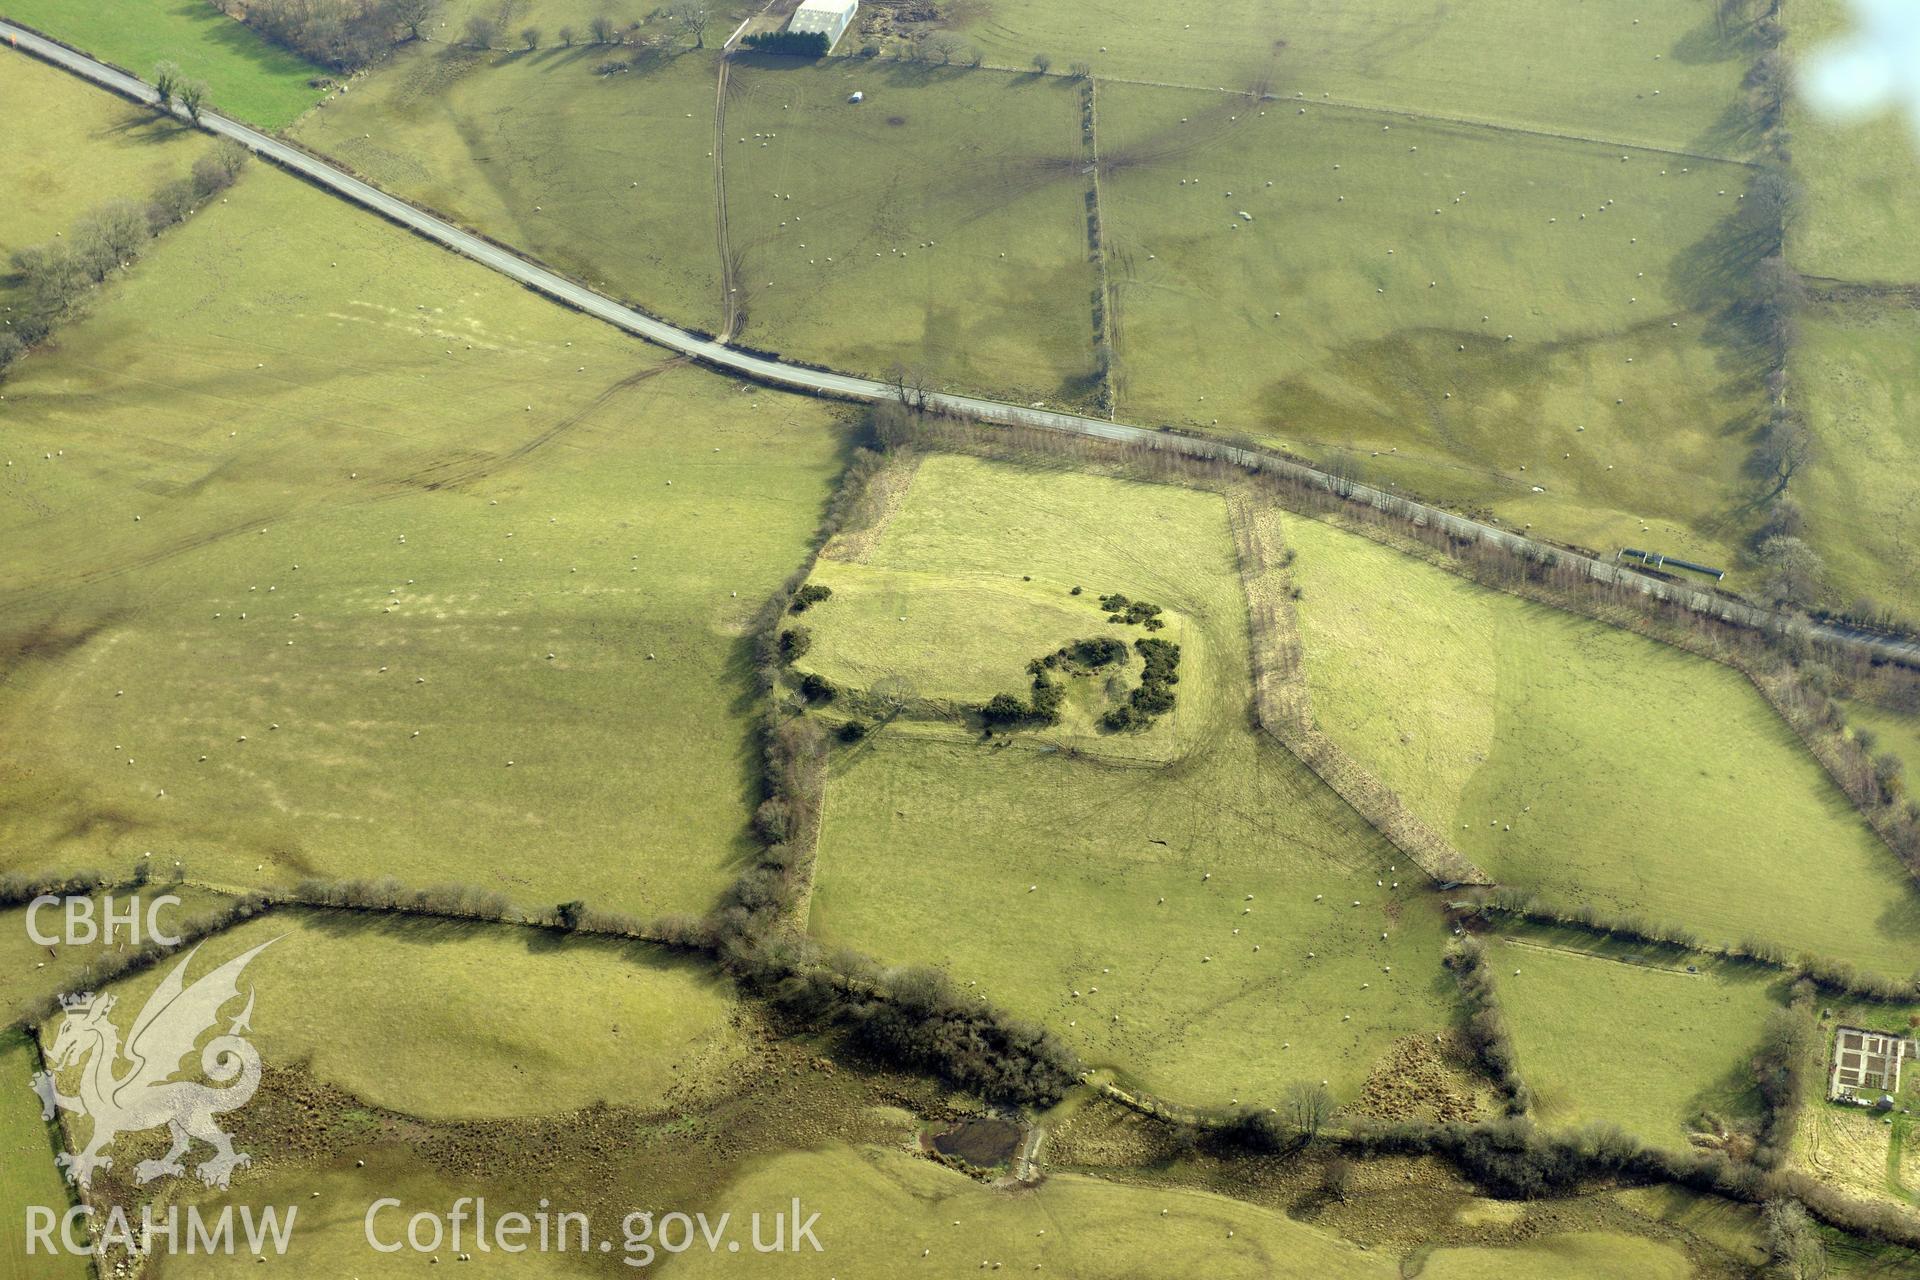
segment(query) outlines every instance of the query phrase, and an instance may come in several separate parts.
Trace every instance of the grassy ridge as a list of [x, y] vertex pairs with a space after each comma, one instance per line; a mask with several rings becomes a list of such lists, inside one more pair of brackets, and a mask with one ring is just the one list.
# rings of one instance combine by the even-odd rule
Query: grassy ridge
[[763, 1275], [822, 1277], [847, 1274], [965, 1276], [997, 1264], [1007, 1273], [1073, 1276], [1256, 1277], [1300, 1280], [1329, 1275], [1382, 1278], [1396, 1274], [1392, 1262], [1275, 1212], [1197, 1190], [1136, 1187], [1068, 1173], [1051, 1177], [1029, 1194], [1007, 1197], [940, 1166], [893, 1151], [829, 1147], [770, 1158], [733, 1183], [718, 1200], [740, 1216], [758, 1211], [767, 1222], [801, 1189], [807, 1212], [819, 1211], [822, 1253], [773, 1255], [690, 1252], [675, 1266], [690, 1276]]
[[[736, 1007], [731, 987], [702, 966], [644, 945], [574, 937], [564, 947], [542, 931], [415, 920], [390, 922], [335, 914], [286, 912], [257, 920], [210, 939], [192, 951], [187, 981], [253, 948], [269, 944], [246, 968], [241, 990], [254, 989], [253, 1040], [265, 1062], [284, 1069], [298, 1065], [372, 1105], [428, 1119], [472, 1119], [556, 1114], [601, 1102], [647, 1111], [699, 1101], [718, 1088], [744, 1055], [747, 1043], [731, 1022]], [[112, 986], [128, 1024], [149, 994], [180, 961], [173, 958]], [[557, 1010], [565, 1010], [564, 1032], [555, 1022]]]
[[112, 3], [74, 3], [69, 0], [9, 0], [5, 15], [147, 79], [157, 62], [177, 63], [185, 79], [205, 81], [210, 107], [269, 130], [284, 127], [323, 96], [308, 81], [328, 71], [268, 42], [202, 0], [116, 0]]
[[1288, 542], [1297, 549], [1307, 676], [1319, 725], [1499, 881], [1616, 916], [1637, 914], [1690, 926], [1716, 945], [1751, 937], [1901, 976], [1920, 963], [1920, 899], [1900, 866], [1759, 695], [1737, 672], [1630, 633], [1488, 590], [1318, 522], [1288, 521]]
[[412, 884], [465, 879], [537, 906], [577, 897], [637, 913], [706, 910], [746, 850], [753, 778], [743, 710], [746, 622], [804, 552], [837, 461], [832, 411], [818, 402], [736, 391], [268, 170], [256, 168], [228, 199], [169, 237], [48, 354], [28, 360], [7, 386], [10, 468], [0, 469], [1, 641], [13, 672], [0, 705], [0, 824], [7, 867], [127, 866], [145, 850], [184, 860], [191, 876], [227, 886], [391, 873]]

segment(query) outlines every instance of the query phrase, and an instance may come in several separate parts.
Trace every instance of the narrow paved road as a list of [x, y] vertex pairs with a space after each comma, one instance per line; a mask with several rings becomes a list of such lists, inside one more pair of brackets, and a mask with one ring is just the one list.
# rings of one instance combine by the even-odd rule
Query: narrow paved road
[[[555, 273], [360, 180], [334, 164], [258, 130], [208, 111], [198, 121], [207, 131], [236, 140], [260, 156], [553, 299], [635, 335], [729, 373], [774, 386], [854, 401], [893, 400], [899, 393], [891, 383], [789, 364], [751, 354], [671, 325]], [[1783, 624], [1782, 615], [1685, 586], [1650, 578], [1610, 562], [1578, 554], [1330, 474], [1263, 450], [1251, 450], [1214, 440], [956, 394], [934, 393], [925, 396], [926, 407], [997, 424], [1064, 432], [1278, 473], [1406, 518], [1510, 549], [1554, 557], [1582, 567], [1596, 581], [1618, 582], [1738, 624], [1761, 627]], [[138, 102], [157, 107], [157, 90], [137, 77], [18, 26], [0, 20], [0, 35], [15, 47]], [[1920, 666], [1920, 642], [1832, 624], [1814, 624], [1814, 635]]]

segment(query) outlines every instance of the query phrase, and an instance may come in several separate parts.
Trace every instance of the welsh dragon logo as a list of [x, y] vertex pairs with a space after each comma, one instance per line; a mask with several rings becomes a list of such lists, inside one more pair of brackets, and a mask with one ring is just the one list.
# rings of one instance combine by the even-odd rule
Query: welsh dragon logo
[[[32, 1085], [42, 1101], [44, 1120], [63, 1110], [91, 1119], [92, 1131], [80, 1154], [62, 1152], [57, 1159], [69, 1182], [87, 1188], [96, 1170], [112, 1169], [112, 1158], [104, 1153], [119, 1135], [166, 1126], [173, 1144], [162, 1159], [140, 1161], [134, 1173], [139, 1184], [186, 1172], [182, 1159], [196, 1139], [215, 1151], [194, 1170], [208, 1187], [227, 1188], [234, 1169], [252, 1163], [249, 1155], [234, 1150], [232, 1136], [215, 1124], [215, 1116], [241, 1108], [253, 1097], [262, 1075], [259, 1052], [244, 1038], [255, 1001], [250, 987], [245, 1006], [224, 1032], [211, 1039], [200, 1052], [201, 1071], [214, 1084], [172, 1079], [203, 1034], [217, 1025], [222, 1008], [240, 995], [240, 973], [274, 938], [221, 965], [189, 985], [184, 978], [197, 948], [178, 963], [144, 1004], [123, 1045], [117, 1027], [109, 1020], [116, 998], [89, 994], [62, 998], [64, 1017], [47, 1058], [53, 1070], [36, 1073]], [[76, 1096], [61, 1094], [55, 1074], [78, 1065], [81, 1072]]]

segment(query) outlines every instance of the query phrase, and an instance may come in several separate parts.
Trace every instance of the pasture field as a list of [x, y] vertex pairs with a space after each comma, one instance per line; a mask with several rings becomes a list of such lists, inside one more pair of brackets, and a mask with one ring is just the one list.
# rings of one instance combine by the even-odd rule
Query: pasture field
[[[718, 1091], [749, 1052], [732, 987], [707, 967], [645, 944], [520, 928], [400, 918], [387, 921], [346, 913], [277, 912], [218, 935], [110, 987], [129, 1016], [183, 959], [188, 983], [245, 951], [265, 946], [245, 970], [240, 989], [254, 991], [253, 1040], [264, 1062], [278, 1069], [298, 1066], [370, 1105], [430, 1120], [490, 1119], [550, 1115], [603, 1103], [649, 1112], [699, 1104]], [[59, 1024], [58, 1014], [41, 1028], [49, 1044]]]
[[1760, 1109], [1749, 1063], [1762, 1038], [1766, 1015], [1780, 1003], [1777, 976], [1750, 966], [1699, 961], [1691, 974], [1673, 952], [1609, 942], [1577, 931], [1502, 928], [1490, 943], [1488, 956], [1498, 983], [1499, 1003], [1512, 1033], [1520, 1072], [1534, 1092], [1536, 1119], [1551, 1127], [1575, 1128], [1594, 1123], [1614, 1125], [1649, 1145], [1683, 1150], [1700, 1117], [1709, 1113], [1730, 1125], [1758, 1119]]
[[[1804, 189], [1802, 209], [1791, 230], [1789, 252], [1794, 265], [1805, 275], [1839, 280], [1910, 283], [1920, 281], [1920, 153], [1907, 120], [1890, 112], [1866, 120], [1836, 120], [1819, 114], [1798, 98], [1790, 101], [1789, 123], [1793, 137], [1794, 174]], [[1853, 27], [1847, 0], [1797, 0], [1782, 11], [1789, 31], [1787, 50], [1799, 61]]]
[[300, 143], [338, 160], [382, 186], [537, 257], [555, 268], [677, 323], [712, 332], [721, 324], [721, 277], [714, 205], [713, 150], [716, 67], [712, 52], [638, 58], [635, 71], [598, 75], [593, 68], [615, 58], [636, 59], [634, 52], [601, 46], [549, 47], [533, 52], [480, 54], [435, 43], [409, 45], [292, 131]]
[[1760, 406], [1760, 367], [1717, 315], [1747, 256], [1740, 197], [1750, 173], [1741, 166], [1292, 102], [1257, 103], [1117, 84], [1099, 93], [1103, 203], [1116, 300], [1119, 400], [1125, 417], [1266, 439], [1446, 503], [1484, 508], [1590, 546], [1668, 544], [1716, 564], [1730, 561], [1740, 519], [1727, 513], [1750, 486], [1741, 471]]
[[[1091, 509], [1107, 493], [1154, 508], [1153, 548], [1161, 558], [1194, 554], [1183, 534], [1217, 539], [1223, 512], [1218, 497], [1170, 487], [1079, 485], [1070, 477], [1049, 477], [1045, 484], [1062, 486], [1062, 503], [1032, 525], [1013, 528], [997, 509], [1008, 484], [1021, 493], [1036, 482], [1033, 474], [948, 454], [918, 464], [896, 460], [883, 485], [904, 490], [909, 499], [898, 514], [883, 519], [864, 553], [843, 542], [827, 547], [810, 580], [835, 594], [791, 621], [811, 633], [812, 647], [796, 665], [872, 698], [876, 712], [899, 705], [907, 710], [892, 726], [901, 732], [967, 742], [974, 732], [958, 717], [1001, 692], [1028, 697], [1028, 663], [1078, 639], [1110, 637], [1130, 647], [1125, 660], [1082, 677], [1056, 676], [1066, 693], [1060, 725], [1024, 730], [1021, 739], [1136, 763], [1173, 758], [1207, 737], [1230, 707], [1234, 677], [1219, 636], [1221, 621], [1239, 607], [1215, 579], [1197, 591], [1162, 569], [1144, 580], [1150, 588], [1120, 591], [1161, 607], [1159, 630], [1110, 621], [1099, 599], [1120, 588], [1104, 579], [1074, 579], [1047, 542], [1061, 534], [1061, 512]], [[1176, 706], [1145, 729], [1118, 735], [1102, 732], [1095, 722], [1137, 685], [1145, 662], [1131, 642], [1149, 635], [1181, 646]], [[1111, 572], [1113, 559], [1086, 562]]]
[[1010, 1274], [1068, 1276], [1251, 1277], [1302, 1280], [1332, 1275], [1383, 1280], [1398, 1274], [1392, 1261], [1269, 1209], [1190, 1189], [1141, 1187], [1069, 1173], [1055, 1174], [1025, 1194], [1007, 1195], [941, 1166], [892, 1150], [832, 1146], [770, 1157], [747, 1171], [716, 1200], [739, 1216], [787, 1209], [797, 1187], [808, 1211], [819, 1211], [822, 1252], [781, 1255], [687, 1253], [674, 1267], [691, 1277], [889, 1275], [970, 1276], [995, 1266]]
[[29, 358], [9, 380], [0, 503], [0, 635], [12, 673], [0, 710], [0, 840], [6, 869], [128, 865], [145, 850], [184, 862], [188, 877], [219, 887], [388, 874], [411, 884], [464, 880], [538, 907], [576, 898], [631, 912], [704, 911], [753, 847], [745, 826], [755, 779], [745, 708], [748, 620], [804, 554], [838, 463], [835, 411], [818, 402], [753, 391], [690, 369], [273, 172], [257, 167], [218, 205], [172, 233], [48, 353]]
[[1894, 975], [1908, 975], [1920, 961], [1920, 898], [1904, 872], [1786, 725], [1738, 672], [1617, 628], [1488, 589], [1319, 522], [1294, 518], [1285, 525], [1303, 595], [1298, 611], [1314, 714], [1325, 731], [1499, 883], [1539, 892], [1551, 901], [1687, 925], [1715, 946], [1753, 938]]
[[1908, 308], [1859, 303], [1808, 306], [1801, 322], [1801, 339], [1793, 354], [1795, 396], [1818, 443], [1811, 463], [1795, 476], [1790, 492], [1806, 513], [1806, 537], [1826, 562], [1833, 597], [1842, 602], [1865, 596], [1908, 616], [1920, 611], [1920, 514], [1912, 479], [1920, 465], [1920, 400], [1913, 389], [1920, 384], [1920, 315]]
[[989, 6], [954, 5], [948, 22], [997, 62], [1024, 68], [1037, 51], [1049, 52], [1059, 69], [1085, 60], [1099, 76], [1245, 91], [1257, 85], [1285, 98], [1332, 99], [1414, 112], [1459, 116], [1655, 145], [1736, 154], [1746, 146], [1737, 111], [1742, 77], [1753, 56], [1739, 31], [1721, 35], [1705, 0], [1541, 7], [1523, 0], [1393, 3], [1389, 0], [1226, 0], [1202, 10], [1111, 0], [1090, 9], [1058, 6], [1042, 0], [997, 0]]
[[[47, 946], [34, 942], [28, 931], [27, 906], [0, 909], [0, 1017], [10, 1018], [25, 1005], [54, 995], [92, 988], [93, 963], [134, 949], [124, 925], [118, 926], [114, 942]], [[222, 896], [191, 886], [153, 885], [137, 890], [118, 888], [113, 891], [113, 909], [123, 913], [137, 900], [142, 942], [146, 941], [148, 907], [158, 895], [169, 894], [179, 897], [179, 905], [160, 908], [155, 920], [163, 931], [173, 932], [196, 917], [220, 907]], [[62, 907], [42, 907], [34, 922], [42, 936], [62, 936], [66, 928]], [[104, 895], [94, 894], [95, 924], [104, 928]]]
[[[1151, 634], [1136, 626], [1109, 624], [1093, 593], [1072, 598], [1065, 586], [997, 580], [998, 575], [970, 575], [965, 569], [883, 569], [822, 559], [811, 581], [832, 587], [835, 597], [806, 614], [815, 647], [795, 666], [823, 674], [840, 686], [875, 696], [890, 708], [898, 698], [908, 702], [906, 717], [894, 723], [901, 731], [967, 738], [974, 731], [958, 718], [1003, 691], [1026, 700], [1031, 679], [1026, 664], [1081, 638], [1111, 637], [1126, 645], [1148, 634], [1181, 646], [1180, 692], [1196, 701], [1211, 698], [1221, 677], [1205, 632], [1177, 613], [1162, 613], [1163, 628]], [[1117, 736], [1100, 731], [1097, 722], [1106, 709], [1119, 705], [1139, 682], [1145, 659], [1131, 650], [1125, 659], [1085, 675], [1055, 677], [1067, 692], [1058, 725], [1028, 732], [1033, 739], [1127, 759], [1165, 758], [1178, 753], [1203, 722], [1179, 707], [1144, 730]]]
[[41, 1068], [25, 1033], [11, 1029], [0, 1032], [0, 1201], [8, 1210], [0, 1216], [0, 1280], [87, 1280], [95, 1274], [87, 1259], [72, 1255], [28, 1257], [25, 1214], [26, 1206], [44, 1206], [62, 1214], [71, 1202], [70, 1192], [57, 1168], [50, 1126], [41, 1120], [41, 1104], [29, 1085], [30, 1075]]
[[[1177, 610], [1213, 657], [1217, 680], [1179, 683], [1180, 754], [1168, 764], [1124, 760], [1128, 738], [1076, 755], [1022, 733], [993, 744], [885, 730], [838, 759], [828, 789], [810, 923], [822, 941], [857, 946], [891, 962], [936, 964], [1016, 1014], [1046, 1022], [1087, 1058], [1155, 1091], [1192, 1103], [1275, 1097], [1291, 1081], [1325, 1079], [1345, 1101], [1397, 1038], [1449, 1028], [1454, 1017], [1453, 984], [1439, 968], [1444, 932], [1438, 907], [1417, 870], [1395, 871], [1396, 853], [1288, 753], [1249, 728], [1247, 620], [1222, 498], [1189, 490], [930, 455], [869, 557], [871, 566], [965, 583], [1001, 581], [1063, 595], [1076, 582], [1095, 594], [1115, 590]], [[972, 624], [995, 626], [1016, 593]], [[1004, 664], [1018, 672], [1029, 654], [1022, 646]], [[809, 611], [825, 619], [837, 597]]]
[[[742, 59], [733, 69], [726, 112], [727, 213], [746, 343], [852, 372], [883, 377], [896, 362], [918, 367], [941, 383], [1028, 401], [1080, 398], [1088, 392], [1093, 360], [1091, 301], [1098, 277], [1088, 254], [1079, 87], [1061, 79], [903, 64], [759, 57]], [[866, 94], [861, 105], [846, 101], [854, 90]]]
[[[0, 114], [19, 138], [33, 138], [33, 147], [12, 146], [3, 162], [7, 196], [0, 210], [0, 262], [7, 262], [15, 251], [72, 232], [75, 223], [93, 209], [119, 197], [142, 203], [164, 183], [185, 176], [208, 144], [204, 135], [89, 87], [75, 77], [18, 53], [0, 55]], [[0, 300], [6, 300], [12, 267], [0, 275]], [[84, 166], [71, 163], [77, 153], [89, 157]]]
[[1627, 1275], [1653, 1280], [1683, 1280], [1696, 1274], [1686, 1254], [1675, 1246], [1616, 1232], [1598, 1231], [1552, 1235], [1507, 1247], [1467, 1246], [1438, 1248], [1429, 1255], [1418, 1274], [1426, 1280], [1494, 1280], [1509, 1277], [1552, 1275], [1563, 1280], [1604, 1280]]
[[[148, 80], [156, 63], [173, 61], [186, 79], [203, 81], [209, 86], [208, 103], [214, 110], [271, 130], [283, 127], [319, 100], [323, 91], [308, 82], [332, 73], [262, 39], [203, 0], [115, 0], [111, 3], [77, 3], [72, 0], [10, 0], [4, 15]], [[35, 146], [49, 156], [65, 154]]]

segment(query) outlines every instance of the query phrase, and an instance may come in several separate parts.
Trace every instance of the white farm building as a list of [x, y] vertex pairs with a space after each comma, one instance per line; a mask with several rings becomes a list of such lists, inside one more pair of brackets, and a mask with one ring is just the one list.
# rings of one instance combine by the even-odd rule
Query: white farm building
[[830, 52], [851, 23], [858, 6], [858, 0], [804, 0], [794, 12], [788, 28], [791, 32], [823, 34], [826, 38]]

